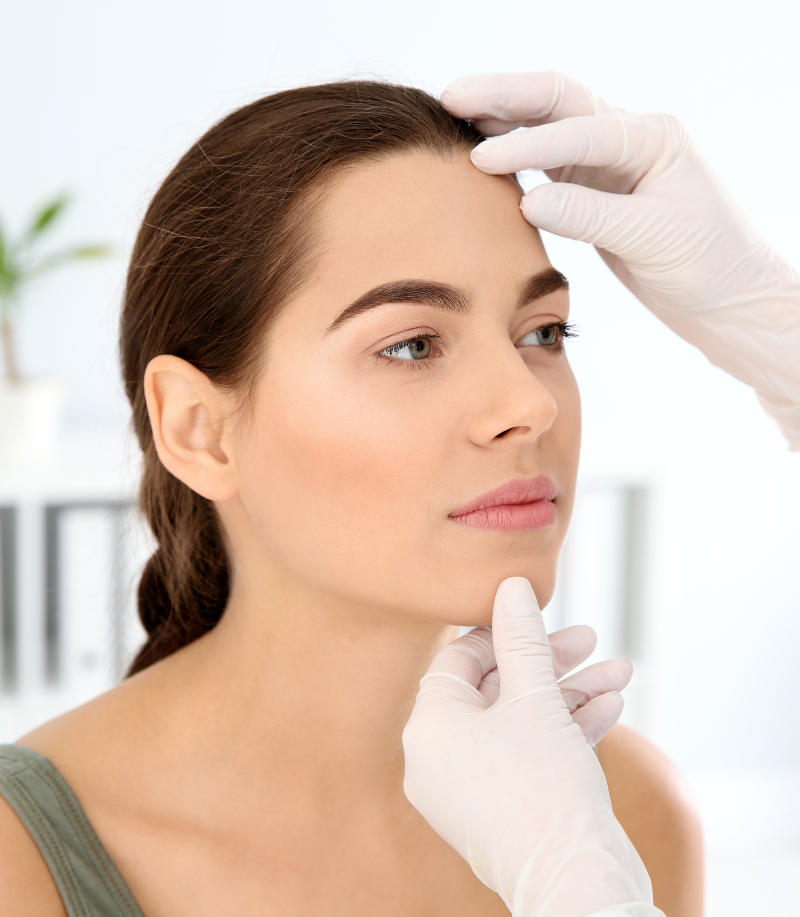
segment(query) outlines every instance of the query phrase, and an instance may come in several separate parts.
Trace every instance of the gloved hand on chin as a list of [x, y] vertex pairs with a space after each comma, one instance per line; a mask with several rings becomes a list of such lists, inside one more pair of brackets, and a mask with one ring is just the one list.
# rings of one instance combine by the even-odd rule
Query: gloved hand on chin
[[[551, 647], [532, 585], [525, 577], [509, 577], [500, 582], [494, 601], [492, 627], [478, 627], [441, 649], [422, 678], [415, 704], [402, 736], [405, 759], [404, 793], [433, 829], [467, 861], [478, 878], [501, 896], [514, 917], [586, 917], [602, 908], [627, 907], [625, 915], [664, 915], [652, 903], [652, 885], [640, 856], [614, 815], [603, 768], [567, 702], [567, 680], [557, 683]], [[602, 735], [620, 715], [623, 703], [617, 687], [631, 678], [628, 660], [609, 660], [594, 667], [594, 682], [580, 707], [583, 724], [602, 721]]]

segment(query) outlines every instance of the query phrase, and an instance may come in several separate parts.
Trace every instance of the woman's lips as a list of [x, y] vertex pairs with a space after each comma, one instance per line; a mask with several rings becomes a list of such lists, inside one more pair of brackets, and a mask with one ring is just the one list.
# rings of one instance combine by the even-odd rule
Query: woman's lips
[[558, 491], [556, 484], [546, 475], [542, 474], [534, 478], [519, 478], [513, 479], [483, 494], [450, 512], [449, 517], [459, 516], [489, 507], [523, 504], [530, 504], [540, 500], [551, 501], [556, 498]]
[[450, 517], [456, 522], [467, 526], [492, 530], [515, 531], [538, 529], [556, 523], [557, 510], [552, 500], [538, 500], [530, 503], [485, 507], [468, 513]]

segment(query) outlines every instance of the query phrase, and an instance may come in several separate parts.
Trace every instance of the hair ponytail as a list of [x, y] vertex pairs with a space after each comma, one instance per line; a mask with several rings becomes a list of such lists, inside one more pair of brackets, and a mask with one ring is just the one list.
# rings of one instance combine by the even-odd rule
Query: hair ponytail
[[152, 447], [148, 452], [139, 491], [138, 506], [146, 518], [159, 546], [146, 563], [137, 590], [139, 618], [149, 636], [126, 672], [126, 678], [196, 639], [216, 625], [227, 603], [229, 584], [228, 558], [220, 521], [212, 502], [198, 494], [168, 472]]

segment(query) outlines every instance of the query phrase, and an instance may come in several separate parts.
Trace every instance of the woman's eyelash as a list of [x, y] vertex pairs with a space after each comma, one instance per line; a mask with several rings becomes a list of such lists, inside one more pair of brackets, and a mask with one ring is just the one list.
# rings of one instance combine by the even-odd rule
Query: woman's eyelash
[[[408, 360], [385, 356], [385, 352], [396, 352], [413, 343], [420, 340], [441, 340], [441, 335], [424, 333], [404, 340], [391, 345], [377, 354], [379, 358], [392, 364], [403, 364], [413, 369], [427, 365], [430, 368], [433, 361], [428, 358], [421, 360]], [[553, 344], [545, 345], [540, 345], [540, 348], [555, 354], [564, 353], [564, 342], [566, 338], [579, 336], [573, 323], [561, 321], [540, 326], [526, 333], [523, 337], [552, 328], [557, 328], [559, 333], [557, 339]]]

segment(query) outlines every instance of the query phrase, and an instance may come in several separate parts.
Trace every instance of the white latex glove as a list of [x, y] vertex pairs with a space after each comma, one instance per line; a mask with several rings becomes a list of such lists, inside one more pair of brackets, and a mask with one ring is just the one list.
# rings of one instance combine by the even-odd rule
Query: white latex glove
[[[597, 642], [597, 633], [589, 625], [573, 625], [547, 635], [552, 654], [554, 670], [564, 702], [573, 719], [580, 727], [587, 742], [593, 747], [601, 741], [620, 717], [624, 704], [620, 693], [629, 682], [633, 673], [633, 666], [628, 658], [620, 657], [599, 661], [568, 677], [561, 678], [587, 659], [593, 652]], [[486, 637], [491, 638], [491, 628], [486, 625], [472, 629], [475, 637], [465, 634], [461, 638], [468, 649], [477, 640], [476, 651], [485, 652]], [[493, 702], [499, 692], [499, 673], [495, 666], [484, 675], [482, 687], [485, 696]]]
[[534, 226], [559, 235], [591, 243], [621, 282], [667, 326], [698, 348], [711, 362], [752, 387], [763, 407], [778, 423], [792, 451], [800, 451], [800, 273], [771, 247], [725, 188], [694, 144], [683, 124], [671, 114], [633, 114], [608, 104], [580, 82], [558, 71], [477, 74], [455, 80], [443, 91], [440, 102], [454, 116], [471, 119], [478, 130], [491, 138], [477, 145], [471, 153], [472, 162], [485, 173], [502, 174], [531, 169], [543, 170], [553, 183], [537, 186], [522, 197], [523, 216]]
[[[478, 627], [447, 645], [436, 655], [421, 681], [414, 708], [402, 734], [405, 761], [404, 794], [433, 829], [467, 861], [477, 877], [500, 895], [515, 917], [581, 917], [602, 908], [627, 906], [626, 915], [664, 915], [652, 905], [652, 884], [638, 853], [614, 815], [602, 765], [570, 712], [556, 678], [551, 649], [533, 587], [525, 577], [504, 578], [496, 591], [491, 627]], [[608, 693], [587, 701], [586, 710], [609, 703]]]

